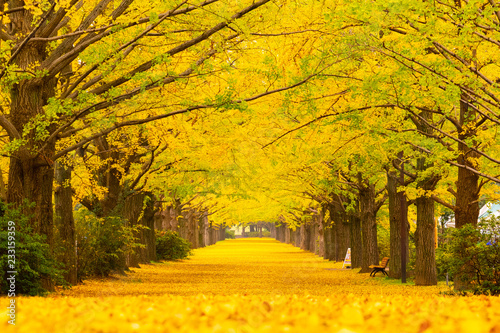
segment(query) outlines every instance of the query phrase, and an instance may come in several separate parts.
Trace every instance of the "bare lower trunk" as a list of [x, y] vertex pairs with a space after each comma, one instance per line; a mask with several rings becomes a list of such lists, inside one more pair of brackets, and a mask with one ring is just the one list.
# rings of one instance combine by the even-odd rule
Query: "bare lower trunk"
[[336, 246], [336, 261], [343, 261], [347, 252], [347, 250], [350, 246], [350, 230], [348, 222], [346, 221], [347, 217], [345, 213], [339, 211], [337, 215], [338, 216], [336, 224], [335, 232]]
[[363, 253], [363, 248], [361, 228], [361, 220], [357, 214], [351, 214], [350, 216], [351, 224], [350, 222], [351, 228], [351, 234], [350, 232], [351, 240], [351, 258], [352, 268], [356, 268], [361, 267], [362, 263]]
[[375, 188], [373, 184], [369, 184], [369, 185], [361, 187], [359, 191], [359, 197], [361, 217], [362, 236], [363, 246], [363, 254], [360, 273], [366, 273], [372, 270], [368, 267], [371, 265], [379, 265], [379, 257], [377, 239], [376, 212], [377, 213], [375, 197]]
[[330, 260], [331, 261], [335, 261], [335, 251], [334, 247], [335, 245], [333, 241], [333, 230], [332, 221], [330, 220], [327, 225], [324, 226], [324, 232], [323, 230], [324, 236], [325, 250], [324, 259]]
[[58, 162], [56, 164], [55, 178], [57, 185], [54, 192], [55, 216], [56, 241], [58, 245], [58, 260], [63, 263], [66, 271], [63, 276], [67, 282], [72, 285], [77, 285], [77, 263], [75, 229], [75, 224], [73, 216], [73, 209], [71, 181], [71, 176], [72, 172], [71, 168]]
[[304, 224], [303, 223], [300, 227], [300, 248], [303, 250], [308, 250], [309, 242], [308, 230], [306, 225]]
[[435, 231], [434, 208], [434, 200], [427, 197], [421, 197], [416, 199], [417, 213], [417, 228], [415, 233], [416, 243], [416, 255], [415, 284], [424, 286], [431, 285], [437, 285], [437, 274], [435, 256]]
[[[389, 172], [387, 175], [387, 187], [389, 199], [389, 208], [390, 230], [390, 250], [389, 273], [389, 277], [393, 278], [400, 279], [402, 274], [401, 267], [401, 226], [402, 220], [400, 195], [398, 195], [397, 188], [398, 185], [396, 172]], [[406, 250], [406, 262], [409, 262], [409, 252]]]
[[[455, 219], [455, 228], [461, 228], [468, 224], [477, 226], [479, 211], [479, 179], [478, 175], [463, 167], [459, 167], [458, 172], [456, 196]], [[463, 141], [473, 142], [475, 137], [475, 124], [470, 121], [476, 118], [476, 113], [474, 109], [469, 107], [467, 103], [468, 97], [463, 95], [460, 104], [460, 123], [464, 129], [458, 134], [459, 138]], [[457, 159], [458, 164], [478, 170], [476, 158], [477, 160], [480, 155], [462, 143], [458, 144], [459, 155]], [[464, 267], [459, 274], [454, 277], [454, 289], [459, 290], [468, 289], [470, 286], [465, 281], [472, 280], [472, 277], [463, 279], [462, 275], [468, 274], [468, 268]]]
[[308, 225], [309, 231], [309, 241], [308, 250], [311, 252], [316, 253], [317, 233], [317, 225], [314, 220]]
[[3, 176], [3, 172], [1, 166], [0, 168], [0, 201], [4, 202], [5, 201], [7, 200], [7, 191], [5, 183]]
[[194, 249], [198, 248], [198, 220], [199, 216], [197, 212], [193, 209], [189, 209], [184, 215], [184, 219], [186, 232], [186, 237], [185, 239], [191, 244], [191, 248]]
[[129, 196], [125, 201], [123, 215], [129, 226], [138, 228], [134, 235], [137, 239], [136, 242], [145, 246], [141, 248], [138, 247], [133, 250], [133, 253], [129, 253], [126, 258], [126, 264], [130, 267], [139, 267], [139, 263], [147, 263], [152, 260], [156, 260], [156, 241], [154, 233], [154, 203], [153, 199], [145, 200], [148, 194], [142, 193], [137, 193]]
[[301, 248], [301, 244], [302, 240], [301, 235], [302, 226], [299, 226], [298, 228], [297, 226], [294, 232], [295, 236], [295, 241], [294, 245], [299, 248]]
[[285, 229], [284, 231], [285, 235], [284, 242], [288, 244], [292, 243], [291, 242], [291, 229], [286, 225], [285, 224]]
[[[459, 168], [458, 171], [456, 204], [455, 217], [455, 227], [460, 228], [468, 224], [476, 226], [479, 214], [479, 178], [475, 173], [463, 168]], [[471, 166], [474, 162], [464, 157], [465, 154], [459, 156], [458, 163], [464, 165]], [[474, 157], [474, 152], [470, 151], [467, 153], [469, 157]]]
[[318, 249], [317, 253], [320, 257], [324, 257], [325, 255], [325, 250], [324, 229], [324, 214], [323, 210], [320, 210], [319, 215], [318, 213], [317, 217], [318, 245]]
[[291, 229], [290, 227], [289, 231], [290, 237], [290, 244], [294, 245], [295, 247], [296, 245], [296, 229]]
[[201, 223], [203, 227], [203, 244], [204, 246], [208, 246], [211, 245], [210, 238], [210, 225], [208, 217], [208, 213], [209, 212], [205, 211], [201, 219]]

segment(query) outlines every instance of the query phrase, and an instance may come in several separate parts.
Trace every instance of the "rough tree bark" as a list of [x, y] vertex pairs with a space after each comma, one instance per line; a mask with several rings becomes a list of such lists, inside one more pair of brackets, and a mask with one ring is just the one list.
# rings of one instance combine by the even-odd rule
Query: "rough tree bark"
[[54, 218], [56, 234], [56, 240], [61, 248], [60, 252], [58, 251], [58, 260], [63, 263], [66, 271], [64, 275], [65, 280], [72, 285], [76, 285], [78, 281], [77, 278], [77, 261], [75, 227], [75, 223], [73, 215], [72, 189], [70, 184], [72, 171], [71, 167], [66, 166], [56, 161], [55, 168], [55, 180], [57, 185], [54, 190], [54, 202], [55, 214]]
[[137, 239], [137, 243], [144, 245], [144, 248], [136, 248], [133, 253], [127, 255], [126, 260], [127, 267], [138, 267], [140, 263], [148, 263], [153, 260], [156, 260], [156, 241], [154, 231], [154, 216], [155, 212], [154, 207], [154, 197], [149, 193], [140, 192], [135, 194], [128, 196], [124, 204], [123, 216], [126, 219], [129, 226], [142, 226], [134, 235]]
[[324, 228], [325, 230], [324, 221], [324, 212], [321, 208], [316, 216], [317, 220], [317, 228], [318, 246], [317, 253], [320, 257], [324, 257], [325, 255], [325, 249]]
[[[458, 176], [456, 184], [456, 208], [454, 209], [455, 215], [455, 227], [460, 228], [468, 224], [476, 226], [479, 215], [479, 176], [475, 173], [465, 168], [458, 167]], [[471, 119], [475, 119], [475, 111], [466, 104], [467, 97], [463, 96], [463, 101], [460, 102], [460, 123], [463, 127], [461, 131], [459, 130], [458, 138], [463, 141], [467, 141], [475, 137], [475, 126], [472, 126]], [[462, 143], [458, 144], [459, 155], [457, 159], [458, 164], [478, 170], [478, 168], [476, 160], [480, 155]]]
[[363, 245], [363, 254], [360, 273], [366, 273], [372, 270], [368, 267], [371, 265], [379, 265], [379, 257], [377, 239], [377, 232], [376, 217], [377, 211], [375, 187], [373, 184], [366, 184], [361, 179], [360, 175], [358, 184], [359, 188], [359, 199], [361, 218], [361, 222]]
[[[55, 96], [57, 81], [54, 77], [50, 78], [38, 77], [30, 77], [26, 79], [22, 79], [12, 85], [10, 93], [10, 122], [12, 126], [8, 131], [11, 140], [20, 139], [22, 135], [28, 133], [26, 143], [16, 151], [12, 152], [10, 160], [7, 193], [7, 202], [19, 207], [24, 216], [30, 216], [30, 226], [33, 232], [46, 236], [46, 243], [53, 249], [53, 216], [52, 197], [53, 193], [55, 140], [45, 143], [36, 139], [35, 129], [29, 129], [29, 125], [37, 116], [45, 114], [43, 109], [49, 99]], [[24, 71], [31, 73], [33, 64], [41, 64], [47, 57], [48, 43], [44, 41], [26, 43], [22, 48], [18, 46], [17, 55], [13, 58], [12, 65], [17, 66], [18, 71]], [[22, 10], [10, 14], [12, 35], [25, 36], [32, 32], [34, 18], [28, 10]], [[53, 284], [48, 278], [42, 278], [42, 286], [48, 290], [53, 290]], [[46, 129], [49, 133], [53, 131], [53, 125], [49, 125]], [[36, 205], [27, 207], [26, 203], [33, 203]], [[37, 153], [38, 147], [45, 147]]]
[[291, 229], [287, 226], [289, 225], [285, 225], [284, 234], [285, 234], [284, 241], [286, 244], [290, 244], [291, 242]]
[[332, 213], [332, 205], [328, 205], [328, 209], [330, 217], [330, 218], [326, 224], [325, 222], [323, 234], [324, 232], [325, 252], [324, 259], [330, 260], [331, 261], [335, 261], [335, 246], [333, 236], [333, 221], [331, 217]]
[[363, 245], [361, 227], [361, 219], [358, 212], [349, 214], [351, 231], [350, 233], [351, 243], [351, 260], [352, 268], [357, 268], [361, 267], [362, 263], [363, 253], [364, 253], [363, 249]]
[[[416, 247], [415, 280], [415, 285], [437, 285], [437, 273], [435, 257], [435, 230], [434, 201], [428, 193], [416, 198], [417, 214], [417, 225], [415, 233]], [[423, 177], [421, 174], [429, 174], [428, 169], [432, 166], [424, 156], [417, 159], [417, 171], [419, 174], [417, 184], [417, 188], [422, 190], [426, 193], [435, 189], [439, 177], [432, 174]], [[416, 127], [422, 132], [432, 134], [432, 128], [421, 122]], [[420, 115], [431, 123], [433, 115], [429, 112], [424, 112]]]
[[[390, 278], [400, 279], [402, 274], [401, 267], [401, 201], [397, 191], [398, 179], [397, 173], [392, 171], [387, 173], [387, 187], [389, 202], [390, 235], [390, 248], [389, 275]], [[406, 251], [407, 262], [409, 262], [409, 251]]]
[[307, 251], [309, 250], [310, 238], [310, 234], [308, 225], [304, 223], [304, 224], [301, 225], [300, 230], [300, 240], [301, 240], [300, 244], [300, 248], [303, 250]]
[[417, 213], [417, 228], [415, 233], [416, 247], [415, 280], [415, 284], [424, 286], [431, 285], [437, 285], [437, 273], [435, 257], [435, 231], [434, 208], [434, 199], [423, 196], [416, 199]]
[[[455, 217], [455, 228], [461, 228], [469, 224], [476, 227], [479, 215], [479, 194], [480, 190], [479, 183], [479, 176], [475, 173], [463, 167], [458, 167], [458, 176], [456, 184], [456, 204], [454, 209]], [[468, 97], [463, 95], [460, 104], [460, 123], [462, 129], [459, 133], [458, 138], [464, 142], [473, 140], [476, 134], [474, 124], [470, 123], [476, 118], [476, 113], [473, 108], [470, 108], [467, 103]], [[471, 149], [463, 143], [459, 143], [458, 146], [459, 155], [457, 159], [457, 163], [466, 167], [472, 168], [477, 170], [478, 166], [475, 160], [480, 157], [479, 154]], [[472, 277], [464, 278], [468, 274], [469, 268], [463, 267], [460, 273], [457, 273], [454, 278], [454, 286], [455, 290], [460, 290], [469, 289], [469, 284], [465, 281], [472, 280]]]
[[317, 224], [315, 220], [313, 218], [308, 226], [309, 230], [309, 239], [310, 241], [308, 250], [311, 252], [316, 254], [317, 248]]

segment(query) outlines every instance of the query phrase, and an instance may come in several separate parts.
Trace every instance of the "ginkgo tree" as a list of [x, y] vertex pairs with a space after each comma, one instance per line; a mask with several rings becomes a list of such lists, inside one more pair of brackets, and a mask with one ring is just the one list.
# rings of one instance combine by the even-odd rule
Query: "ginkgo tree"
[[[282, 85], [286, 80], [280, 80], [272, 88], [253, 85], [248, 94], [233, 89], [235, 79], [226, 73], [239, 70], [233, 63], [250, 46], [241, 44], [250, 36], [265, 38], [270, 33], [282, 34], [276, 19], [280, 10], [286, 3], [271, 4], [270, 0], [248, 2], [211, 0], [195, 2], [181, 1], [150, 1], [124, 0], [72, 1], [1, 1], [2, 19], [0, 28], [1, 50], [0, 78], [2, 87], [0, 124], [11, 140], [3, 149], [10, 156], [9, 173], [6, 198], [8, 202], [20, 206], [26, 201], [35, 203], [34, 208], [25, 208], [24, 214], [32, 217], [32, 227], [35, 232], [45, 235], [48, 244], [53, 244], [53, 217], [52, 200], [55, 162], [73, 152], [112, 138], [114, 131], [190, 112], [204, 116], [203, 111], [211, 109], [227, 110], [232, 105], [240, 105], [307, 82], [310, 76]], [[115, 166], [117, 161], [107, 159], [108, 166]]]

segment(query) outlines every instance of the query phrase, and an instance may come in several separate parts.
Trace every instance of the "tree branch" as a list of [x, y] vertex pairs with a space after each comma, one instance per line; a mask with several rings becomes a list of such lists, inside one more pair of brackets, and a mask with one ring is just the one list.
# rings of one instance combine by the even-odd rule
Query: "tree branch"
[[2, 78], [5, 74], [9, 66], [15, 59], [24, 47], [37, 32], [42, 26], [47, 18], [52, 12], [55, 7], [56, 3], [55, 1], [50, 8], [43, 16], [38, 24], [24, 39], [19, 46], [17, 46], [14, 52], [11, 56], [10, 58], [5, 65], [4, 68], [0, 73], [0, 78]]
[[[195, 110], [219, 107], [223, 105], [217, 104], [208, 104], [204, 105], [197, 105], [155, 116], [148, 117], [143, 119], [132, 120], [116, 123], [112, 126], [81, 141], [55, 154], [54, 159], [55, 160], [93, 140], [109, 133], [119, 128], [124, 127], [142, 124], [165, 118], [180, 114], [186, 113]], [[290, 86], [278, 89], [257, 95], [259, 97], [253, 96], [248, 98], [236, 100], [230, 103], [237, 104], [252, 101], [258, 98], [295, 88], [298, 85], [296, 84]], [[304, 83], [307, 82], [307, 79], [300, 82]], [[109, 106], [120, 103], [117, 102], [107, 106]], [[223, 104], [227, 106], [227, 103]]]
[[456, 211], [457, 207], [441, 199], [434, 195], [431, 195], [431, 198], [436, 202], [454, 211]]
[[452, 161], [445, 161], [448, 163], [455, 166], [466, 169], [480, 176], [495, 182], [498, 183], [500, 183], [500, 179], [496, 178], [497, 177], [490, 176], [475, 169], [471, 167], [464, 165], [462, 165]]
[[[391, 107], [395, 107], [395, 105], [393, 104], [382, 104], [384, 105], [380, 105], [364, 107], [353, 109], [338, 113], [330, 114], [323, 115], [312, 120], [308, 122], [293, 129], [289, 130], [275, 139], [269, 143], [263, 146], [262, 148], [266, 148], [266, 147], [271, 145], [285, 136], [291, 133], [306, 127], [315, 122], [323, 119], [328, 117], [341, 115], [357, 111], [361, 111], [373, 108]], [[341, 93], [348, 92], [346, 91], [345, 91]]]

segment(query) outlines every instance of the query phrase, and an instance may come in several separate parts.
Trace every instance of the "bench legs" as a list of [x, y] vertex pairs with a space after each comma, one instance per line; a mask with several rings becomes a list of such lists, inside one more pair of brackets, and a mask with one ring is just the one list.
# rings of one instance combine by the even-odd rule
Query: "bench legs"
[[385, 271], [385, 267], [384, 269], [380, 268], [374, 268], [370, 274], [370, 276], [374, 277], [377, 272], [381, 272], [387, 276], [388, 276], [387, 272]]

